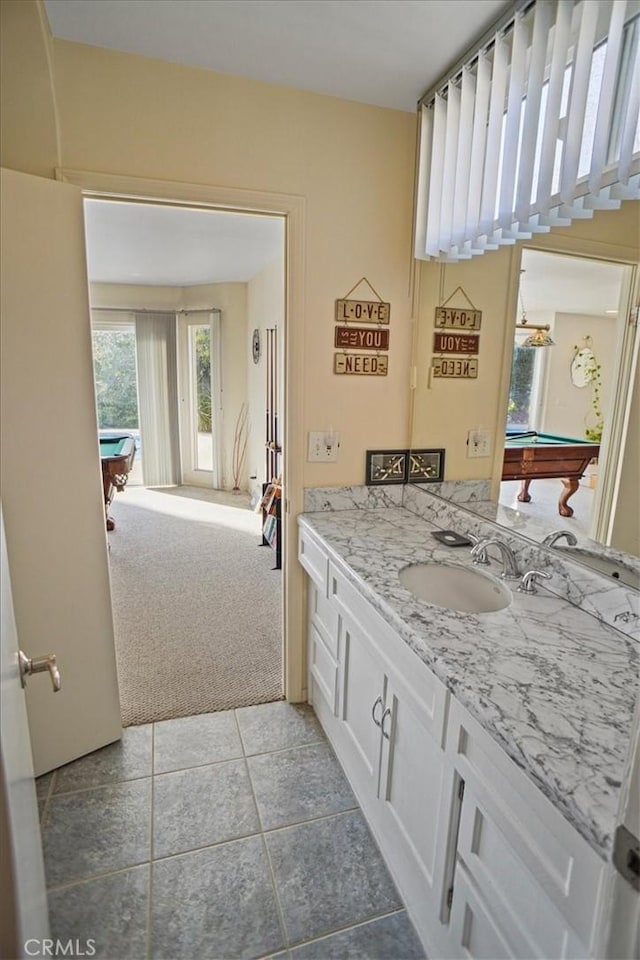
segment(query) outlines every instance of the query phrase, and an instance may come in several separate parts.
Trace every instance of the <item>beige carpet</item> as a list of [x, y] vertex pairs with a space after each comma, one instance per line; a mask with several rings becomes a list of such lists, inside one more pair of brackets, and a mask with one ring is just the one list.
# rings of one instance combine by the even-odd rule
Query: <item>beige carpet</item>
[[125, 726], [234, 708], [282, 699], [281, 572], [273, 570], [274, 554], [269, 547], [259, 547], [259, 517], [248, 509], [248, 498], [186, 488], [155, 490], [132, 487], [115, 496], [111, 511], [117, 528], [109, 534], [113, 608], [122, 718]]

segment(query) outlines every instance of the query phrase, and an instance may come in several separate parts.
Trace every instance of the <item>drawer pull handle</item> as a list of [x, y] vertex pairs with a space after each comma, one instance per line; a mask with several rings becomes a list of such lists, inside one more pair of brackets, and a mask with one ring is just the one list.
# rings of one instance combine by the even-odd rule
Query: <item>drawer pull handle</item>
[[386, 718], [391, 716], [391, 709], [387, 708], [384, 712], [382, 716], [380, 724], [383, 736], [388, 740], [390, 739], [390, 734], [386, 731], [385, 726], [385, 722]]
[[379, 696], [374, 703], [372, 709], [371, 713], [374, 724], [380, 728], [381, 728], [381, 721], [376, 718], [376, 710], [378, 706], [383, 707], [383, 702], [381, 697]]

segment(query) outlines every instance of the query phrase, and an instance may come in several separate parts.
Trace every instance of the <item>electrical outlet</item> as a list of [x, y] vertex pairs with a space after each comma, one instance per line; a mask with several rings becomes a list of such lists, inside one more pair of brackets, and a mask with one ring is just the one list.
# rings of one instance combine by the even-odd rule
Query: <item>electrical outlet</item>
[[328, 431], [309, 432], [308, 457], [308, 462], [337, 462], [338, 458], [339, 440], [339, 435], [331, 429]]
[[469, 430], [467, 442], [467, 457], [470, 458], [490, 457], [490, 435], [489, 430], [478, 428], [470, 431]]

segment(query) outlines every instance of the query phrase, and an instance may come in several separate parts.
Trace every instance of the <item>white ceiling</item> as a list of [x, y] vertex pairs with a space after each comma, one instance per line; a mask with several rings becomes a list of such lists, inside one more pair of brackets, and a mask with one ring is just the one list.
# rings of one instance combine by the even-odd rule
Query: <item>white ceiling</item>
[[623, 265], [524, 249], [521, 265], [524, 271], [521, 275], [520, 288], [525, 309], [529, 320], [536, 319], [536, 314], [545, 314], [545, 320], [555, 313], [572, 313], [584, 315], [601, 316], [617, 310], [624, 269]]
[[227, 212], [87, 199], [85, 203], [85, 221], [88, 273], [91, 282], [178, 286], [225, 282], [247, 282], [265, 266], [283, 254], [284, 242], [284, 223], [283, 218]]
[[209, 69], [281, 85], [402, 110], [415, 111], [417, 101], [511, 5], [510, 0], [98, 0], [44, 0], [53, 36], [60, 38]]

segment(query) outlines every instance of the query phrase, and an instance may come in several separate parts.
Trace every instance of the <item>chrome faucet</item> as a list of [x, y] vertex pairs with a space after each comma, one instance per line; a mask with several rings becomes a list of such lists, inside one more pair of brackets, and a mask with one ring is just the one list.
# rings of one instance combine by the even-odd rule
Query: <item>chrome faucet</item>
[[542, 545], [552, 546], [560, 539], [565, 537], [569, 546], [574, 546], [577, 544], [577, 540], [575, 536], [571, 531], [563, 529], [563, 530], [554, 531], [546, 536], [542, 541]]
[[488, 547], [495, 546], [499, 549], [503, 564], [503, 570], [499, 577], [506, 580], [516, 580], [520, 579], [520, 573], [515, 556], [513, 552], [507, 543], [495, 537], [482, 540], [472, 548], [470, 555], [474, 563], [482, 563]]

